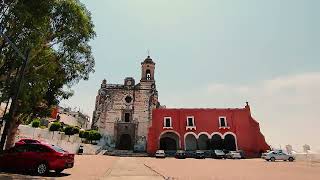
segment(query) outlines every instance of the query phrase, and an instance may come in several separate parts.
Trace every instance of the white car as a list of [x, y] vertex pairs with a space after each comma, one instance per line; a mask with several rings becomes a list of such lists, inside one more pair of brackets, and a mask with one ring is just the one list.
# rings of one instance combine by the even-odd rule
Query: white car
[[242, 158], [240, 152], [236, 151], [230, 151], [230, 152], [226, 154], [226, 157], [229, 159], [241, 159]]
[[164, 150], [157, 150], [155, 154], [155, 157], [158, 158], [165, 158], [165, 154]]
[[267, 161], [273, 161], [273, 162], [277, 160], [289, 161], [291, 162], [295, 160], [295, 157], [292, 155], [286, 153], [280, 150], [281, 151], [271, 151], [267, 153], [263, 153], [261, 157], [262, 158], [266, 160]]

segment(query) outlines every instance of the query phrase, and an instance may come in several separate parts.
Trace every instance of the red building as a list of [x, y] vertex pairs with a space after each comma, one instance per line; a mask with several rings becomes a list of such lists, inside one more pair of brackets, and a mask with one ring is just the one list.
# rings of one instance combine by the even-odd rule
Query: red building
[[149, 128], [147, 150], [149, 154], [154, 154], [158, 149], [167, 150], [175, 150], [179, 149], [190, 150], [205, 150], [216, 149], [239, 150], [243, 150], [247, 157], [257, 157], [260, 153], [270, 149], [264, 137], [260, 131], [259, 123], [251, 116], [250, 108], [247, 102], [246, 108], [223, 109], [156, 109], [153, 111], [152, 126]]

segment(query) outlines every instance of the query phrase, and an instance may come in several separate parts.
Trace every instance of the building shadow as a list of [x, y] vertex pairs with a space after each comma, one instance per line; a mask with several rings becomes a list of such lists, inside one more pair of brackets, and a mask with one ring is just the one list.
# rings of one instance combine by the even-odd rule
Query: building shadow
[[54, 172], [50, 172], [44, 176], [37, 176], [33, 175], [29, 172], [10, 171], [9, 171], [0, 171], [0, 180], [17, 180], [21, 179], [28, 180], [35, 180], [50, 179], [60, 177], [66, 177], [71, 175], [67, 173], [60, 173], [58, 174]]

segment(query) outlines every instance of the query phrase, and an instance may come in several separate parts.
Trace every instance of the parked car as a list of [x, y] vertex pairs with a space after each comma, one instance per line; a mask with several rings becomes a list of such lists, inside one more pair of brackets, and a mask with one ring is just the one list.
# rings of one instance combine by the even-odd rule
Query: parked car
[[180, 159], [185, 159], [186, 157], [186, 152], [183, 150], [178, 150], [175, 155], [175, 158]]
[[155, 154], [155, 157], [158, 158], [165, 158], [166, 156], [164, 150], [157, 150]]
[[15, 143], [15, 146], [26, 144], [35, 144], [39, 143], [40, 145], [41, 142], [37, 140], [33, 139], [25, 138], [23, 139], [21, 139]]
[[204, 151], [198, 150], [195, 152], [195, 158], [198, 159], [205, 159], [205, 155]]
[[280, 160], [287, 161], [287, 160], [291, 162], [295, 160], [295, 157], [292, 155], [286, 153], [282, 151], [271, 151], [267, 153], [263, 153], [261, 157], [262, 158], [266, 160], [267, 161], [273, 161], [273, 162], [277, 160]]
[[226, 158], [231, 159], [241, 159], [242, 157], [240, 152], [236, 151], [228, 151], [230, 152], [226, 154]]
[[19, 170], [30, 170], [38, 174], [38, 175], [42, 175], [46, 174], [50, 170], [55, 170], [56, 173], [61, 173], [65, 169], [72, 168], [74, 165], [74, 154], [69, 153], [61, 148], [55, 145], [43, 144], [36, 143], [34, 144], [22, 144], [14, 147], [0, 154], [0, 169]]
[[221, 150], [214, 150], [212, 153], [212, 157], [216, 159], [221, 159], [226, 158], [226, 154]]

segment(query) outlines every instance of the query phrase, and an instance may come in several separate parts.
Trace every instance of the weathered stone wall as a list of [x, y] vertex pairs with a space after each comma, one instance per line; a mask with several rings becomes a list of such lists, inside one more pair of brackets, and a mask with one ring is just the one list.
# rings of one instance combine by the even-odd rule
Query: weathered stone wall
[[66, 150], [71, 153], [77, 153], [80, 146], [81, 145], [82, 145], [84, 150], [84, 154], [94, 154], [98, 153], [101, 148], [101, 146], [97, 146], [89, 144], [85, 144], [81, 143], [81, 138], [77, 135], [70, 136], [66, 135], [62, 132], [51, 132], [47, 129], [33, 128], [27, 125], [20, 125], [16, 137], [16, 141], [17, 141], [22, 138], [30, 138], [35, 139], [52, 144], [59, 146], [65, 150]]

